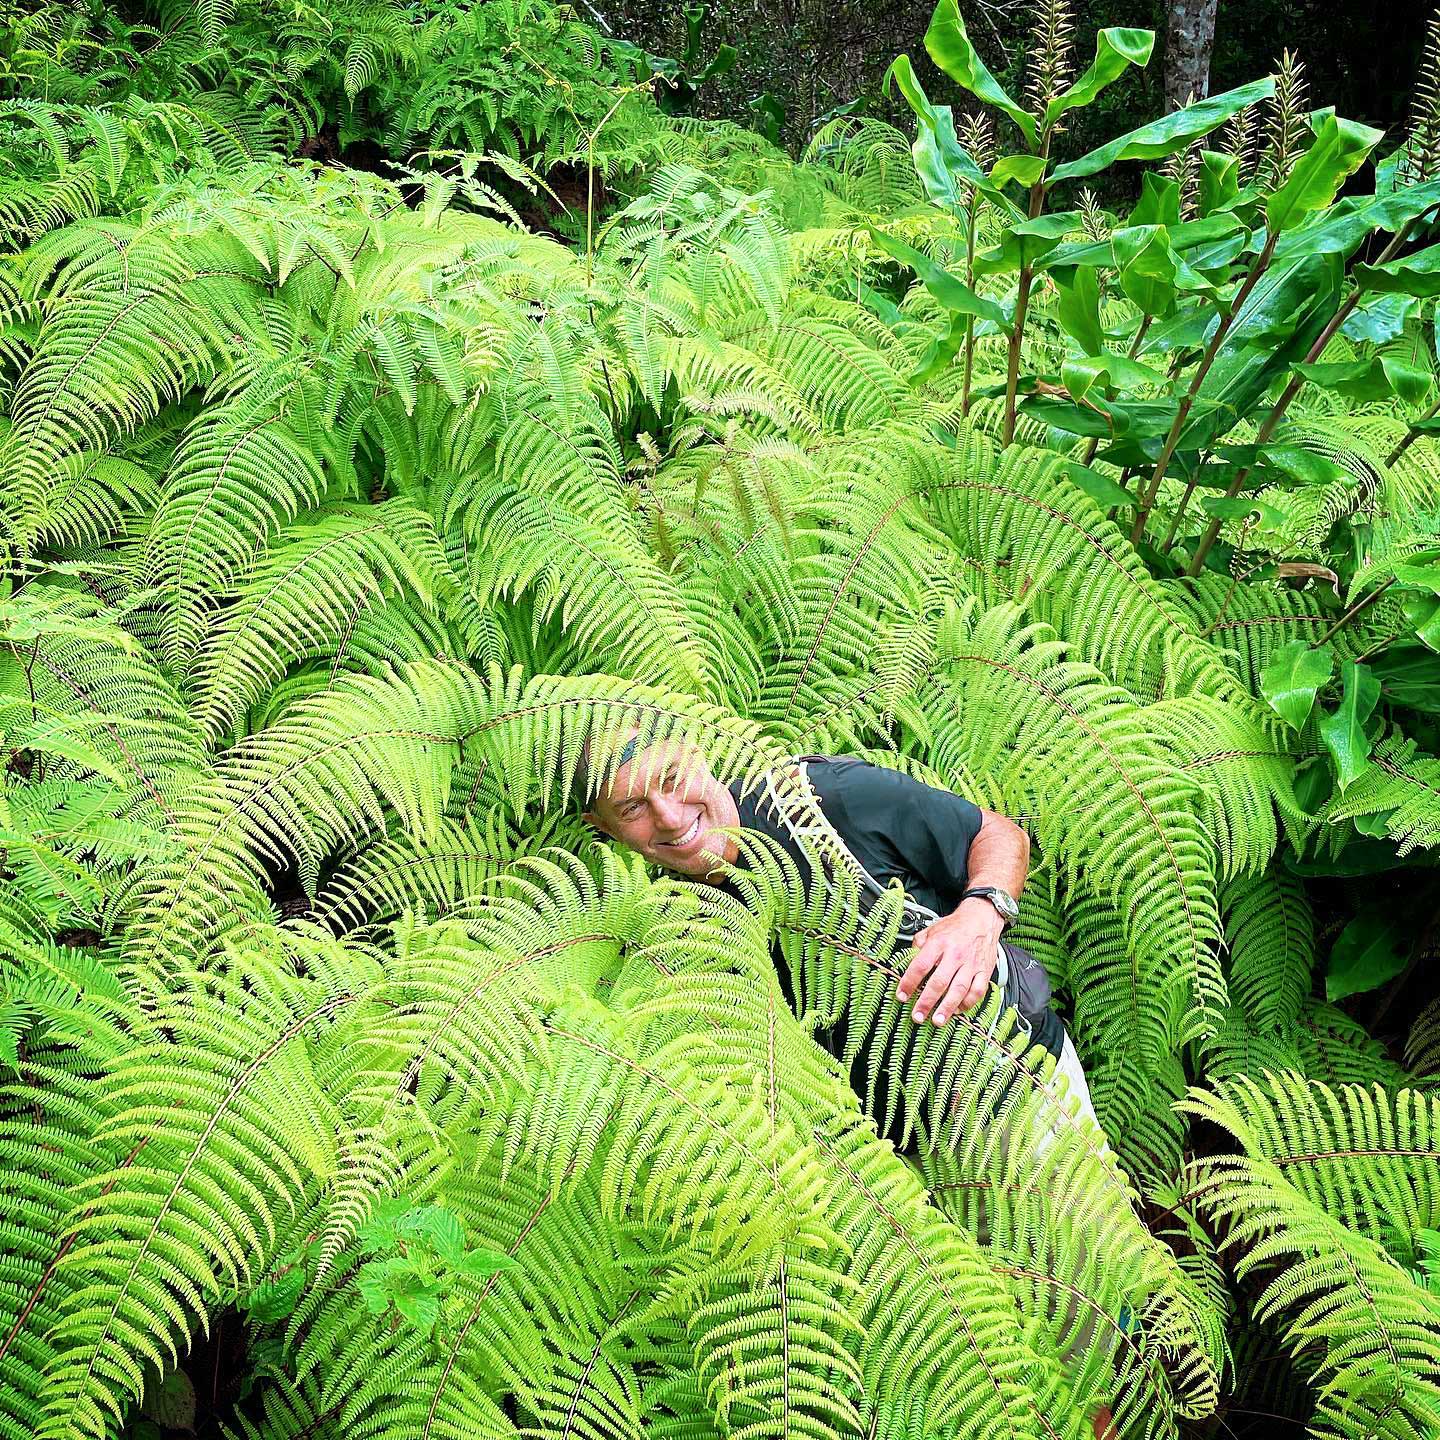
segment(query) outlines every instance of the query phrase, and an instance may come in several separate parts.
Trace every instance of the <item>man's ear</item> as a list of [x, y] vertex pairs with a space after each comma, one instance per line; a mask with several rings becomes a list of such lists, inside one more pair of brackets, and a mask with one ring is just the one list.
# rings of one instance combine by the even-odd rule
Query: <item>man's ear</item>
[[615, 838], [606, 826], [600, 816], [594, 811], [586, 810], [581, 813], [581, 818], [584, 823], [610, 838]]

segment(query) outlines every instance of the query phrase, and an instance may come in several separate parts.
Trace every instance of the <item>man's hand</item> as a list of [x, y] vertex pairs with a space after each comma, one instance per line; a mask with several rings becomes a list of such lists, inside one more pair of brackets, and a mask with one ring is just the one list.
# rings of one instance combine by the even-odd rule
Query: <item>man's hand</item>
[[946, 1023], [956, 1010], [967, 1011], [980, 1003], [996, 967], [998, 941], [1004, 927], [1001, 917], [983, 896], [964, 901], [955, 912], [938, 920], [919, 933], [912, 943], [914, 957], [897, 985], [897, 1000], [906, 1004], [918, 988], [919, 992], [911, 1018], [918, 1024], [930, 1018], [936, 1026]]

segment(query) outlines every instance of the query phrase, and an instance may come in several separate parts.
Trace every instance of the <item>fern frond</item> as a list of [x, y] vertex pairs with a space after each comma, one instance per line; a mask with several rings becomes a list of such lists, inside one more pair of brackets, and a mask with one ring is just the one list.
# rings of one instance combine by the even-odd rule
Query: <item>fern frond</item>
[[1231, 958], [1228, 972], [1232, 992], [1259, 1030], [1281, 1031], [1288, 1027], [1298, 1016], [1309, 991], [1315, 955], [1313, 919], [1299, 880], [1278, 866], [1259, 876], [1232, 878], [1221, 891], [1220, 901]]
[[[1186, 1107], [1224, 1126], [1241, 1142], [1247, 1153], [1198, 1163], [1190, 1176], [1189, 1195], [1225, 1230], [1227, 1245], [1248, 1247], [1235, 1261], [1241, 1277], [1263, 1267], [1269, 1277], [1256, 1310], [1257, 1319], [1277, 1318], [1292, 1350], [1314, 1347], [1322, 1357], [1317, 1368], [1317, 1420], [1326, 1435], [1358, 1436], [1401, 1425], [1421, 1432], [1440, 1421], [1440, 1353], [1434, 1300], [1376, 1238], [1343, 1223], [1347, 1217], [1396, 1242], [1396, 1226], [1435, 1216], [1435, 1102], [1403, 1090], [1394, 1098], [1356, 1088], [1335, 1093], [1292, 1074], [1259, 1083], [1234, 1081], [1216, 1093], [1192, 1092]], [[1372, 1182], [1384, 1188], [1378, 1207], [1367, 1193]]]
[[165, 644], [166, 658], [173, 668], [184, 669], [199, 646], [214, 596], [227, 594], [284, 523], [318, 505], [326, 487], [319, 457], [292, 431], [278, 412], [249, 414], [238, 404], [208, 408], [186, 434], [175, 454], [148, 536], [149, 579], [165, 596], [171, 616]]
[[[77, 1204], [63, 1231], [71, 1243], [56, 1272], [75, 1287], [49, 1337], [59, 1350], [46, 1375], [46, 1415], [38, 1433], [50, 1439], [99, 1435], [141, 1392], [145, 1359], [162, 1369], [176, 1358], [176, 1346], [207, 1321], [207, 1309], [226, 1285], [240, 1283], [266, 1262], [303, 1197], [333, 1163], [334, 1138], [325, 1134], [333, 1110], [302, 1057], [302, 1036], [324, 1026], [356, 999], [352, 994], [285, 993], [262, 986], [252, 970], [245, 987], [217, 979], [208, 993], [158, 1002], [152, 1035], [114, 1064], [109, 1080], [116, 1111], [97, 1136], [97, 1143], [120, 1150], [139, 1149], [131, 1164], [86, 1178], [77, 1188]], [[246, 1196], [243, 1209], [230, 1197]]]

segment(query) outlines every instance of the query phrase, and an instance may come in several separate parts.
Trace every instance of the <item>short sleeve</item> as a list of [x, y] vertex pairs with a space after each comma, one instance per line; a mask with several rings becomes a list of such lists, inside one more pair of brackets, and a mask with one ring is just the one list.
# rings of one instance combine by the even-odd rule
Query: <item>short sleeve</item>
[[904, 774], [851, 757], [814, 762], [808, 767], [820, 804], [836, 828], [866, 866], [883, 883], [890, 874], [912, 873], [940, 895], [956, 901], [967, 884], [969, 851], [982, 823], [982, 812], [972, 802], [948, 790], [925, 784]]

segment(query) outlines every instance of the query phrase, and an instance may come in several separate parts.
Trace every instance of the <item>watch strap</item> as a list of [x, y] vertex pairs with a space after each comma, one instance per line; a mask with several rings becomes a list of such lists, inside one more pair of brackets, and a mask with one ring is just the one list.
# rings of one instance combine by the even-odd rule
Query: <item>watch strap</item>
[[[1018, 914], [1018, 902], [1006, 892], [996, 887], [976, 887], [965, 890], [960, 897], [961, 901], [970, 898], [983, 898], [993, 906], [1007, 928], [1012, 923]], [[1009, 915], [996, 896], [1002, 895], [1009, 901], [1010, 907], [1015, 913]]]

